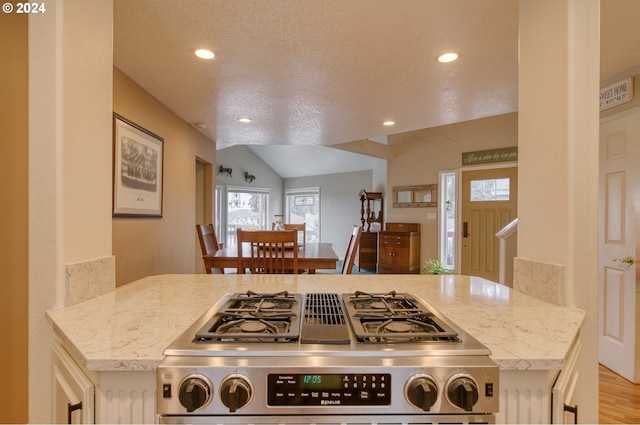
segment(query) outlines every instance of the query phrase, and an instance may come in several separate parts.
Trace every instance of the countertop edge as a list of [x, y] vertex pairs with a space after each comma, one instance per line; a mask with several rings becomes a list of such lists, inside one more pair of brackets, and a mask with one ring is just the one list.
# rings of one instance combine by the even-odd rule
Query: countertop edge
[[[143, 371], [155, 371], [157, 366], [164, 357], [162, 352], [168, 343], [161, 347], [145, 347], [147, 351], [139, 352], [134, 348], [126, 354], [134, 354], [134, 356], [103, 352], [98, 352], [93, 355], [83, 348], [88, 344], [79, 344], [73, 341], [80, 338], [65, 333], [64, 328], [72, 330], [69, 319], [65, 317], [65, 311], [74, 307], [67, 308], [53, 308], [46, 312], [47, 319], [51, 324], [55, 334], [79, 365], [92, 372]], [[561, 370], [566, 356], [573, 342], [566, 344], [566, 349], [555, 349], [556, 355], [539, 358], [526, 358], [522, 355], [515, 354], [504, 356], [505, 353], [493, 353], [492, 344], [484, 337], [462, 326], [467, 332], [482, 343], [488, 346], [492, 353], [491, 358], [502, 370], [521, 371]], [[193, 282], [199, 291], [203, 288], [198, 283], [209, 279], [201, 277], [191, 277], [196, 275], [163, 275], [142, 279], [147, 281], [147, 285], [140, 285], [140, 292], [147, 290], [149, 286], [154, 285], [162, 286], [167, 284], [174, 285], [184, 281]], [[567, 312], [571, 311], [572, 318], [571, 325], [575, 328], [570, 330], [565, 334], [565, 338], [569, 337], [571, 341], [575, 341], [586, 315], [585, 311], [575, 308], [566, 308]], [[192, 314], [198, 317], [203, 313], [226, 292], [222, 286], [215, 296], [209, 298], [198, 306]], [[226, 277], [237, 286], [239, 282], [246, 283], [247, 276], [233, 278]], [[107, 297], [118, 298], [113, 295], [121, 288], [125, 288], [130, 285], [126, 285], [98, 298]], [[184, 326], [179, 325], [185, 329], [191, 324], [193, 320], [185, 320]], [[110, 305], [111, 300], [106, 300], [103, 304]], [[128, 342], [134, 345], [137, 340], [133, 339]], [[171, 334], [182, 330], [175, 328]], [[94, 299], [87, 301], [101, 304]], [[204, 298], [212, 294], [203, 294]], [[560, 358], [560, 351], [565, 351]], [[580, 312], [579, 318], [575, 313]], [[137, 297], [137, 293], [130, 297]], [[525, 295], [518, 293], [518, 297]], [[459, 325], [453, 318], [454, 323]], [[130, 290], [135, 287], [131, 285]]]

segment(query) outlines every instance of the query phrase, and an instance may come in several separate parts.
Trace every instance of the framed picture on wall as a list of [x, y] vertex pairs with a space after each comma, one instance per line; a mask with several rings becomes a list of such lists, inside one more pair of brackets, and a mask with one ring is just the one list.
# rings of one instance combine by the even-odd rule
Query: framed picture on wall
[[113, 217], [162, 217], [163, 201], [163, 157], [164, 139], [119, 115], [114, 112], [113, 117]]

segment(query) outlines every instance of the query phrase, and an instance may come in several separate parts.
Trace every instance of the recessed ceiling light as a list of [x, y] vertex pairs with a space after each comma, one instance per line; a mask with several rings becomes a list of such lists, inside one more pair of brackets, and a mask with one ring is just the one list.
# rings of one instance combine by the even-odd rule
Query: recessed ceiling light
[[252, 119], [249, 117], [242, 117], [238, 118], [238, 121], [242, 123], [248, 123], [252, 122]]
[[437, 60], [442, 63], [448, 63], [456, 60], [460, 57], [459, 53], [453, 52], [447, 52], [438, 56]]
[[199, 49], [195, 51], [195, 55], [200, 58], [203, 59], [211, 60], [215, 58], [215, 53], [209, 50], [205, 49]]
[[385, 126], [391, 126], [395, 125], [395, 121], [389, 120], [387, 120], [382, 123]]

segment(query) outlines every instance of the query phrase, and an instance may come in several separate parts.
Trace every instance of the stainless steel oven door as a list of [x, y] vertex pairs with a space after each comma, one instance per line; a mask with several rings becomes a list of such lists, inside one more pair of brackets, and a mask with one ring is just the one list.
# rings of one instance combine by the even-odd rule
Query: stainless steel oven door
[[160, 424], [202, 424], [223, 425], [234, 424], [257, 425], [290, 424], [303, 425], [378, 425], [435, 424], [449, 424], [453, 423], [460, 424], [495, 424], [495, 415], [488, 414], [459, 415], [454, 415], [323, 415], [259, 416], [160, 416]]

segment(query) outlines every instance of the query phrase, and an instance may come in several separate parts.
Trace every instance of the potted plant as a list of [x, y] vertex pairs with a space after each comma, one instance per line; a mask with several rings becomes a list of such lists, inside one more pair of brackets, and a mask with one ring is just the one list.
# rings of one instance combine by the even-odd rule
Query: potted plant
[[449, 274], [456, 274], [455, 270], [445, 268], [443, 263], [438, 259], [428, 259], [425, 261], [422, 271], [428, 274], [442, 275]]

